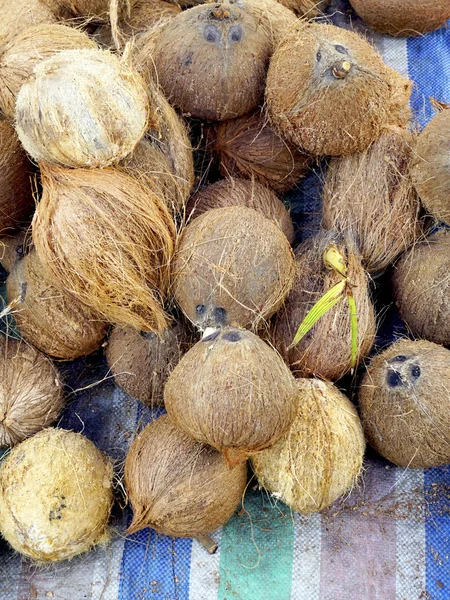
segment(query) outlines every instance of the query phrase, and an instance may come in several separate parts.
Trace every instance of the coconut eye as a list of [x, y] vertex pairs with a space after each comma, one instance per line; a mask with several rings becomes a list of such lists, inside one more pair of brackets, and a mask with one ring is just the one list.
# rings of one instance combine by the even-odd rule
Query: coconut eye
[[223, 307], [219, 307], [214, 309], [213, 313], [215, 322], [219, 324], [225, 324], [226, 320], [226, 311]]
[[230, 29], [229, 36], [230, 39], [235, 42], [239, 42], [242, 38], [242, 30], [241, 26], [237, 25], [239, 26], [234, 26]]
[[16, 248], [16, 254], [18, 257], [19, 258], [23, 258], [24, 254], [24, 249], [22, 245], [21, 245]]
[[229, 331], [231, 332], [227, 332], [223, 335], [223, 339], [230, 342], [238, 342], [241, 340], [241, 336], [239, 332], [235, 331]]
[[335, 45], [335, 50], [340, 53], [348, 55], [348, 52], [346, 48], [341, 45]]
[[413, 365], [411, 369], [411, 376], [416, 379], [418, 379], [421, 375], [421, 369], [419, 365]]
[[198, 316], [202, 316], [205, 314], [206, 310], [206, 306], [201, 304], [196, 306], [196, 312]]
[[405, 355], [398, 355], [389, 362], [393, 363], [398, 362], [402, 363], [406, 361], [409, 358]]
[[204, 37], [207, 42], [213, 43], [217, 43], [220, 39], [220, 33], [218, 29], [215, 25], [207, 25], [204, 30]]
[[146, 331], [141, 331], [141, 337], [145, 338], [143, 339], [151, 340], [155, 339], [157, 337], [155, 333]]
[[401, 376], [397, 371], [388, 369], [387, 376], [386, 380], [388, 385], [388, 386], [394, 388], [403, 385], [403, 380]]
[[321, 51], [319, 50], [316, 55], [316, 58], [317, 62], [321, 62], [320, 61], [322, 57]]

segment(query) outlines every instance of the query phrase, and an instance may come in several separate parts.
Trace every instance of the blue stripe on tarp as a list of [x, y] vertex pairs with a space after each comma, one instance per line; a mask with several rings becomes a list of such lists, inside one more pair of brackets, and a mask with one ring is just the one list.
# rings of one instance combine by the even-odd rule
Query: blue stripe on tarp
[[[188, 539], [174, 538], [158, 534], [150, 529], [146, 529], [129, 536], [125, 541], [122, 559], [118, 600], [189, 600], [190, 559], [191, 555], [192, 540]], [[137, 420], [137, 425], [139, 429], [162, 414], [162, 410], [153, 411], [140, 404], [138, 409]], [[130, 523], [132, 514], [130, 508], [128, 523]]]

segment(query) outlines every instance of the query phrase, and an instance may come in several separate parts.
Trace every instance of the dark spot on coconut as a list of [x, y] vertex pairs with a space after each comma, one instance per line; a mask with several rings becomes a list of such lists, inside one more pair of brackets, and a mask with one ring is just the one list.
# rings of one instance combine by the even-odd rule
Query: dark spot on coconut
[[340, 53], [348, 55], [348, 51], [344, 46], [340, 45], [335, 45], [335, 50]]
[[218, 329], [209, 335], [203, 338], [202, 339], [203, 342], [209, 342], [215, 340], [219, 336], [220, 332], [220, 330]]
[[226, 315], [227, 317], [226, 310], [222, 307], [216, 307], [213, 312], [214, 322], [217, 324], [224, 325], [226, 322]]
[[234, 342], [238, 342], [242, 340], [240, 333], [236, 331], [228, 331], [230, 332], [226, 332], [223, 336], [224, 341]]
[[390, 360], [389, 363], [394, 363], [398, 362], [402, 363], [406, 361], [408, 358], [408, 356], [404, 355], [398, 355]]
[[16, 248], [16, 254], [18, 257], [19, 258], [23, 258], [24, 254], [24, 249], [22, 245], [21, 245]]
[[146, 331], [141, 331], [141, 337], [142, 337], [147, 340], [152, 340], [156, 339], [157, 335], [155, 333]]
[[202, 316], [205, 314], [206, 310], [206, 306], [201, 304], [196, 306], [196, 313], [198, 316]]
[[183, 62], [183, 66], [190, 66], [192, 63], [193, 53], [191, 50], [187, 55]]
[[321, 51], [319, 50], [316, 55], [316, 59], [319, 63], [322, 57]]
[[398, 387], [403, 385], [403, 380], [400, 373], [394, 370], [390, 369], [389, 369], [387, 373], [386, 381], [387, 381], [388, 386], [393, 388]]
[[237, 42], [241, 41], [242, 37], [242, 27], [239, 25], [230, 28], [229, 37], [232, 41]]
[[207, 42], [213, 43], [217, 43], [220, 39], [220, 32], [216, 25], [213, 25], [209, 24], [205, 26], [204, 33], [204, 37]]
[[421, 374], [421, 369], [419, 365], [413, 365], [411, 368], [411, 376], [416, 379], [420, 378]]

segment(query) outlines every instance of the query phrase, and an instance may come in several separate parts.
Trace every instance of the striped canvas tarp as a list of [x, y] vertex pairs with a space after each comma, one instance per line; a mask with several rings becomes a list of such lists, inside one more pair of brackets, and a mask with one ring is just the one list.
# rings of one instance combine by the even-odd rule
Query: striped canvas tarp
[[[0, 600], [56, 599], [66, 600], [450, 600], [450, 468], [410, 470], [396, 468], [370, 454], [366, 461], [364, 478], [353, 493], [324, 513], [305, 517], [295, 514], [251, 483], [242, 507], [216, 536], [220, 551], [210, 557], [196, 541], [167, 538], [147, 529], [127, 538], [123, 535], [131, 516], [117, 507], [113, 520], [112, 543], [66, 563], [41, 569], [13, 554], [0, 541]], [[121, 465], [136, 431], [156, 416], [114, 387], [103, 361], [97, 357], [89, 357], [63, 368], [70, 390], [69, 404], [60, 425], [84, 433]], [[443, 29], [423, 37], [396, 40], [378, 35], [372, 39], [389, 64], [414, 80], [413, 107], [418, 122], [423, 126], [433, 115], [430, 97], [450, 104], [450, 30]], [[295, 214], [306, 219], [313, 210], [314, 195], [303, 188], [290, 196]], [[345, 2], [335, 1], [333, 21], [345, 26]], [[383, 344], [394, 328], [392, 322], [383, 329]]]

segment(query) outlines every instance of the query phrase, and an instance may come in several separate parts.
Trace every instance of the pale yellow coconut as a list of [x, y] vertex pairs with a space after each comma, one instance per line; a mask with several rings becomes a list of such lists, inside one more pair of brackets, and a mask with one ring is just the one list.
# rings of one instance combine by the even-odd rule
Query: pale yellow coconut
[[56, 18], [50, 10], [39, 0], [0, 0], [0, 46], [8, 42], [21, 31], [29, 26], [41, 23], [51, 23], [56, 21]]

